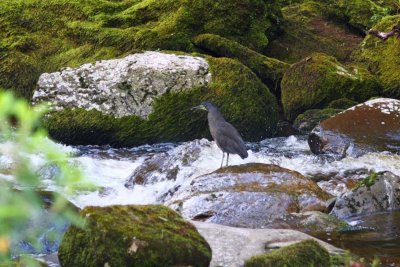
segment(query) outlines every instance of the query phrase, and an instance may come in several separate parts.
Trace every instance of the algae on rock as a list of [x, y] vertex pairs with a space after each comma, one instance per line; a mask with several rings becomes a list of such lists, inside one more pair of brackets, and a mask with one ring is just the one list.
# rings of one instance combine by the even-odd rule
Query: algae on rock
[[101, 266], [136, 266], [140, 267], [161, 266], [208, 266], [211, 260], [211, 249], [207, 242], [198, 232], [195, 227], [173, 211], [161, 205], [149, 205], [147, 206], [119, 206], [97, 207], [87, 207], [81, 211], [80, 215], [86, 219], [86, 226], [82, 229], [72, 226], [68, 229], [63, 238], [59, 251], [59, 258], [62, 266], [86, 266], [90, 267]]
[[343, 97], [360, 102], [367, 100], [371, 97], [378, 95], [381, 90], [381, 86], [377, 79], [364, 68], [357, 66], [345, 66], [339, 63], [335, 58], [319, 53], [313, 53], [308, 57], [297, 63], [292, 65], [285, 73], [281, 84], [282, 96], [282, 103], [286, 118], [293, 120], [300, 114], [308, 109], [325, 107], [332, 101]]

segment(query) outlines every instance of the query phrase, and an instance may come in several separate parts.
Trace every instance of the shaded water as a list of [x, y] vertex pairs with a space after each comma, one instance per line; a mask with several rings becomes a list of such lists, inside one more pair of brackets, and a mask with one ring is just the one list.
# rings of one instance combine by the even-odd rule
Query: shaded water
[[[72, 155], [71, 164], [80, 166], [90, 181], [99, 187], [96, 191], [88, 192], [82, 192], [68, 199], [80, 208], [90, 205], [103, 206], [117, 204], [143, 204], [162, 203], [165, 199], [161, 198], [170, 190], [177, 187], [190, 186], [191, 180], [200, 175], [209, 173], [219, 168], [222, 154], [215, 143], [204, 140], [198, 140], [179, 144], [173, 143], [140, 146], [133, 148], [115, 149], [108, 147], [86, 146], [73, 147], [60, 145], [60, 149], [66, 151]], [[390, 171], [400, 176], [400, 155], [388, 153], [372, 153], [356, 158], [338, 159], [329, 155], [319, 156], [311, 154], [305, 136], [292, 136], [287, 138], [274, 138], [255, 143], [249, 143], [249, 157], [244, 160], [235, 155], [230, 157], [230, 165], [234, 165], [252, 162], [274, 164], [296, 171], [315, 180], [320, 180], [319, 185], [333, 195], [337, 195], [346, 190], [346, 181], [338, 180], [333, 183], [331, 178], [345, 178], [359, 172], [361, 178], [371, 171]], [[318, 236], [322, 239], [339, 247], [348, 249], [363, 256], [378, 255], [388, 262], [400, 262], [400, 243], [399, 239], [400, 219], [400, 212], [394, 212], [353, 219], [352, 224], [373, 228], [375, 231], [344, 233], [334, 236], [325, 233]], [[200, 146], [199, 154], [188, 162], [177, 160], [176, 165], [180, 168], [175, 180], [161, 179], [163, 174], [159, 173], [160, 179], [149, 185], [136, 185], [131, 189], [127, 189], [124, 185], [129, 175], [147, 159], [155, 155], [168, 152], [169, 156], [178, 159], [187, 152], [187, 147]], [[43, 161], [35, 154], [36, 167], [42, 174], [45, 187], [49, 190], [58, 190], [53, 185], [52, 179], [43, 166]], [[8, 159], [0, 156], [0, 165], [9, 164]], [[56, 250], [55, 246], [42, 250], [47, 253]], [[10, 179], [10, 177], [0, 176], [0, 179]]]

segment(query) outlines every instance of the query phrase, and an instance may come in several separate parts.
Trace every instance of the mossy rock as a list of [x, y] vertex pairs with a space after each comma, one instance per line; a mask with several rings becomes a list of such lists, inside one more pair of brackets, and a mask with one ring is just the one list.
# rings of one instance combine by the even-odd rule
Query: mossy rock
[[361, 102], [379, 94], [381, 90], [381, 86], [377, 79], [365, 69], [361, 67], [347, 67], [341, 64], [334, 58], [321, 53], [313, 53], [308, 57], [301, 61], [291, 66], [285, 73], [281, 84], [282, 96], [282, 103], [286, 119], [293, 120], [301, 113], [309, 109], [318, 109], [326, 107], [332, 101], [344, 97], [353, 100]]
[[364, 32], [371, 28], [372, 26], [386, 16], [396, 11], [394, 7], [394, 2], [391, 4], [384, 0], [383, 1], [379, 0], [322, 0], [321, 2], [327, 3], [327, 7], [324, 11], [326, 15], [347, 23], [348, 25], [361, 32]]
[[279, 266], [302, 267], [312, 267], [316, 266], [321, 267], [330, 267], [330, 256], [328, 251], [320, 245], [319, 245], [317, 241], [310, 239], [285, 247], [281, 248], [270, 253], [254, 256], [245, 262], [245, 267], [272, 267]]
[[345, 23], [330, 19], [324, 14], [328, 4], [317, 1], [306, 1], [303, 3], [290, 5], [282, 9], [283, 19], [281, 34], [271, 41], [263, 54], [290, 63], [294, 63], [308, 56], [314, 52], [319, 52], [327, 54], [336, 58], [341, 62], [348, 61], [352, 52], [357, 49], [359, 44], [363, 40], [363, 35], [349, 28]]
[[136, 146], [140, 144], [173, 141], [186, 141], [210, 136], [207, 124], [207, 113], [189, 110], [193, 106], [198, 105], [205, 100], [211, 100], [219, 107], [225, 118], [237, 128], [246, 141], [252, 141], [261, 140], [274, 135], [278, 119], [277, 103], [275, 97], [256, 75], [248, 68], [236, 60], [227, 58], [219, 58], [207, 57], [212, 75], [212, 80], [208, 87], [195, 88], [177, 93], [167, 93], [155, 100], [152, 113], [145, 120], [135, 116], [128, 116], [120, 118], [115, 118], [95, 110], [73, 109], [62, 110], [49, 115], [44, 121], [44, 125], [52, 138], [67, 144], [80, 145], [85, 144], [100, 145], [109, 144], [116, 147]]
[[208, 52], [217, 56], [224, 57], [235, 58], [251, 69], [271, 90], [277, 94], [282, 77], [285, 70], [288, 66], [288, 64], [273, 58], [269, 58], [234, 41], [214, 34], [203, 34], [195, 37], [193, 42], [198, 47], [206, 52]]
[[[354, 52], [353, 59], [360, 63], [365, 64], [370, 71], [378, 76], [383, 85], [384, 91], [384, 95], [395, 98], [400, 98], [400, 73], [399, 69], [400, 63], [400, 42], [396, 37], [392, 37], [385, 41], [369, 34], [364, 40], [358, 50]], [[386, 32], [391, 30], [396, 25], [400, 22], [400, 16], [392, 16], [384, 19], [373, 28], [373, 29]]]
[[309, 133], [314, 127], [318, 125], [318, 123], [344, 110], [343, 109], [327, 108], [324, 109], [311, 109], [306, 111], [298, 116], [297, 117], [294, 122], [293, 127], [299, 131], [303, 133]]
[[211, 259], [211, 250], [208, 244], [192, 224], [183, 220], [181, 216], [164, 206], [150, 205], [148, 206], [119, 206], [97, 207], [87, 207], [81, 211], [80, 215], [86, 219], [86, 224], [83, 230], [72, 225], [64, 235], [58, 254], [62, 266], [138, 266], [142, 267], [159, 266], [209, 266]]
[[275, 1], [251, 0], [197, 0], [193, 1], [179, 0], [131, 0], [111, 1], [51, 0], [47, 1], [33, 0], [5, 0], [0, 2], [0, 57], [2, 61], [0, 68], [0, 85], [16, 90], [19, 94], [29, 98], [41, 73], [54, 71], [67, 66], [73, 67], [100, 59], [108, 59], [123, 56], [137, 49], [166, 49], [186, 51], [193, 51], [192, 37], [201, 33], [214, 33], [237, 41], [255, 50], [262, 50], [268, 43], [269, 32], [274, 32], [281, 17], [280, 11]]
[[354, 101], [346, 98], [342, 98], [335, 100], [328, 104], [327, 108], [338, 109], [347, 109], [352, 107], [360, 103], [356, 102], [358, 101]]

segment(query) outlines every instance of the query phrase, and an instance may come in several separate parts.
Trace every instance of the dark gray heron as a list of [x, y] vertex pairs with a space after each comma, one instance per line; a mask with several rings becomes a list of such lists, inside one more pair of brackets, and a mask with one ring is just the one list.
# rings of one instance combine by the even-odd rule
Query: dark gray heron
[[206, 101], [197, 106], [191, 109], [198, 109], [208, 111], [208, 121], [210, 132], [212, 136], [218, 147], [222, 150], [223, 154], [221, 165], [221, 169], [223, 164], [225, 153], [227, 153], [226, 167], [228, 166], [229, 154], [237, 154], [243, 159], [248, 157], [246, 146], [240, 134], [231, 124], [226, 121], [216, 106], [212, 102]]

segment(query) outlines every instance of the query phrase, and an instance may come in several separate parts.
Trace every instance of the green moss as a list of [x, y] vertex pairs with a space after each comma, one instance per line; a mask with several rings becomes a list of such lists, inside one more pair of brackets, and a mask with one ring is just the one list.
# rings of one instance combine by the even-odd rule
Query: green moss
[[276, 129], [278, 117], [276, 99], [268, 89], [251, 70], [236, 60], [225, 58], [208, 58], [209, 63], [212, 75], [212, 82], [208, 87], [191, 89], [183, 92], [175, 93], [167, 93], [156, 99], [153, 105], [153, 110], [146, 120], [133, 116], [118, 118], [103, 114], [97, 110], [71, 109], [59, 111], [49, 115], [43, 123], [52, 138], [67, 144], [87, 144], [100, 145], [109, 144], [117, 147], [126, 146], [132, 146], [147, 143], [174, 141], [186, 141], [204, 137], [209, 138], [210, 136], [207, 124], [207, 116], [205, 112], [193, 111], [189, 109], [205, 100], [211, 100], [218, 106], [228, 121], [236, 127], [246, 141], [262, 140], [273, 135]]
[[317, 266], [319, 267], [330, 266], [330, 256], [327, 250], [320, 245], [319, 245], [317, 241], [310, 239], [276, 250], [270, 253], [261, 255], [255, 256], [245, 262], [245, 267], [273, 267], [277, 266], [296, 267], [313, 267]]
[[300, 114], [308, 109], [325, 107], [332, 101], [343, 97], [360, 102], [367, 101], [370, 97], [378, 95], [381, 90], [381, 86], [375, 77], [370, 74], [367, 70], [360, 67], [347, 67], [339, 63], [335, 58], [319, 53], [314, 53], [305, 59], [291, 66], [285, 73], [281, 84], [282, 94], [282, 103], [286, 117], [290, 120], [294, 119]]
[[133, 146], [145, 143], [151, 141], [151, 136], [148, 132], [144, 133], [146, 126], [142, 119], [135, 116], [130, 116], [122, 118], [114, 118], [113, 116], [105, 115], [100, 112], [95, 110], [73, 109], [66, 109], [61, 111], [52, 113], [44, 120], [43, 125], [48, 131], [51, 137], [63, 143], [75, 145], [84, 145], [88, 144], [97, 145], [102, 145], [109, 144], [117, 147], [126, 146]]
[[[400, 62], [400, 43], [398, 39], [394, 37], [388, 39], [387, 41], [383, 41], [374, 36], [368, 35], [364, 40], [358, 50], [353, 54], [353, 59], [358, 62], [365, 65], [372, 73], [377, 75], [382, 83], [384, 88], [384, 95], [395, 98], [400, 98], [400, 77], [398, 69]], [[396, 25], [400, 22], [400, 16], [392, 16], [384, 19], [372, 29], [386, 32], [391, 30]]]
[[27, 98], [31, 97], [36, 81], [41, 73], [55, 71], [62, 67], [79, 65], [101, 59], [120, 57], [137, 49], [167, 49], [187, 51], [194, 50], [190, 38], [201, 33], [213, 33], [230, 38], [258, 50], [263, 49], [268, 43], [268, 31], [276, 26], [281, 14], [274, 1], [252, 0], [220, 0], [216, 1], [208, 0], [187, 1], [183, 0], [123, 0], [119, 1], [103, 0], [45, 0], [5, 0], [0, 2], [0, 58], [2, 62], [0, 69], [0, 86], [12, 88]]
[[361, 32], [364, 32], [372, 27], [376, 23], [389, 14], [394, 11], [393, 9], [388, 7], [387, 3], [382, 3], [382, 7], [379, 2], [381, 1], [367, 0], [324, 0], [322, 1], [328, 4], [327, 8], [324, 10], [326, 15], [330, 16], [345, 22]]
[[149, 205], [151, 206], [119, 206], [97, 207], [87, 207], [79, 214], [87, 220], [85, 228], [81, 229], [73, 226], [68, 229], [63, 238], [58, 253], [60, 261], [63, 266], [138, 266], [142, 267], [159, 266], [208, 266], [211, 260], [211, 250], [209, 246], [193, 225], [183, 220], [181, 216], [168, 208], [163, 206]]
[[272, 90], [277, 93], [284, 71], [289, 66], [285, 63], [275, 59], [269, 58], [234, 41], [214, 34], [203, 34], [195, 37], [193, 42], [198, 47], [206, 51], [218, 56], [233, 58], [238, 60], [248, 67]]
[[342, 98], [335, 100], [328, 104], [330, 105], [326, 106], [329, 108], [336, 109], [347, 109], [354, 106], [358, 104], [358, 102], [345, 98]]
[[326, 108], [324, 109], [312, 109], [308, 110], [296, 117], [293, 126], [301, 132], [305, 133], [309, 132], [322, 121], [331, 117], [344, 110], [343, 109], [327, 108]]
[[348, 61], [351, 54], [357, 48], [364, 36], [350, 29], [344, 23], [329, 19], [324, 13], [327, 8], [327, 4], [319, 1], [305, 1], [304, 3], [291, 5], [282, 9], [283, 18], [282, 29], [282, 33], [276, 38], [270, 42], [264, 54], [271, 57], [287, 62], [292, 63], [296, 62], [308, 56], [314, 52], [321, 52], [336, 57], [339, 61], [344, 62]]

